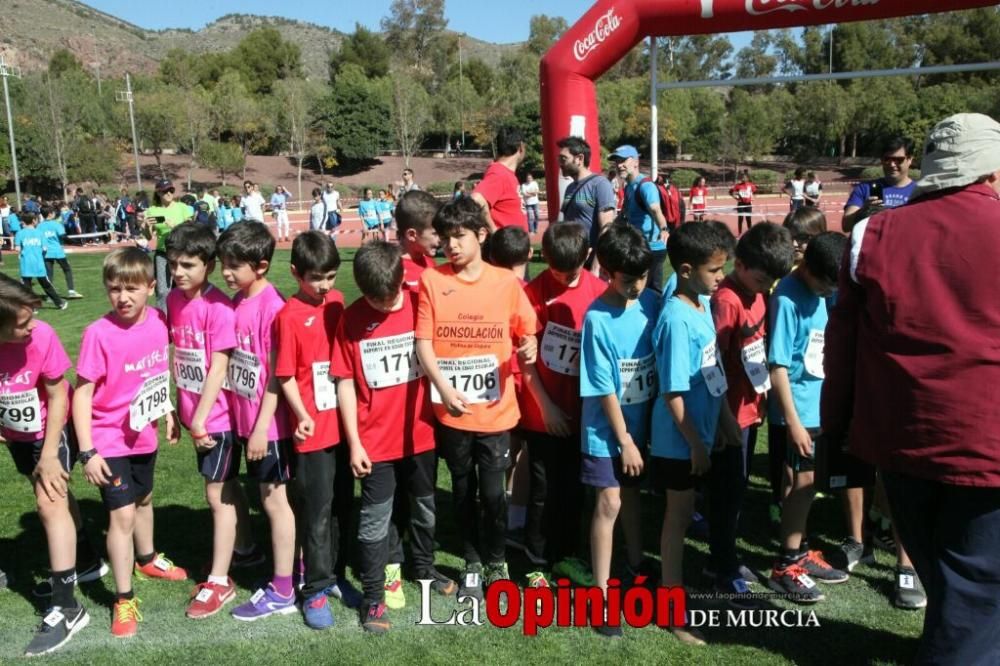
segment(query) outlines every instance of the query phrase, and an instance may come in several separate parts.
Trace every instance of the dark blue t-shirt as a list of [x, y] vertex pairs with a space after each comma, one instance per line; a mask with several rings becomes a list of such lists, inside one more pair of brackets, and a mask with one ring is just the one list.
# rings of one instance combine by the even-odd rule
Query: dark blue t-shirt
[[864, 208], [871, 193], [873, 183], [881, 183], [882, 191], [881, 198], [886, 208], [893, 208], [901, 206], [908, 202], [916, 186], [916, 180], [903, 187], [896, 187], [889, 185], [885, 178], [876, 180], [861, 182], [853, 188], [845, 207], [855, 206], [859, 208]]

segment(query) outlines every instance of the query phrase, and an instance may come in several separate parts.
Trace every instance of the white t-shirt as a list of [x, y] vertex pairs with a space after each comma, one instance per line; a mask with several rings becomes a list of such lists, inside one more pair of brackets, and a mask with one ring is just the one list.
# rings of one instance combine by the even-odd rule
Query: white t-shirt
[[241, 200], [241, 206], [244, 210], [245, 219], [255, 221], [264, 222], [264, 216], [263, 209], [265, 201], [260, 192], [252, 192], [251, 194], [243, 196]]
[[316, 202], [311, 206], [310, 213], [310, 229], [315, 230], [322, 230], [325, 226], [325, 204], [321, 202]]
[[822, 184], [818, 181], [813, 181], [804, 186], [804, 192], [809, 196], [814, 199], [818, 197], [822, 190]]
[[521, 191], [521, 195], [524, 200], [525, 205], [539, 205], [539, 187], [537, 181], [533, 181], [530, 183], [525, 183], [520, 186]]
[[805, 181], [801, 180], [791, 179], [789, 185], [792, 191], [791, 198], [793, 200], [802, 200], [804, 191]]
[[329, 191], [324, 190], [322, 194], [322, 200], [328, 212], [334, 212], [338, 211], [339, 207], [340, 194], [337, 190]]

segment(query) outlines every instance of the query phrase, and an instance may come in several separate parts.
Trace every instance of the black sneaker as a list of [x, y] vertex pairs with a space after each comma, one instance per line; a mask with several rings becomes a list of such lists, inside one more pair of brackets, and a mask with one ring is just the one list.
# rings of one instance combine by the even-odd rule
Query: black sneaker
[[836, 584], [845, 582], [849, 579], [849, 575], [844, 571], [832, 567], [824, 558], [821, 552], [817, 550], [808, 550], [795, 564], [804, 568], [811, 578], [816, 581], [827, 584]]
[[481, 604], [484, 598], [483, 583], [483, 565], [479, 562], [471, 562], [466, 564], [466, 568], [459, 585], [458, 598], [460, 600], [464, 597], [471, 597]]
[[250, 568], [264, 563], [266, 559], [264, 552], [255, 545], [250, 552], [242, 554], [234, 550], [232, 555], [230, 569], [237, 569]]
[[872, 535], [873, 544], [878, 547], [891, 553], [896, 553], [896, 544], [894, 535], [891, 526], [887, 525], [881, 525]]
[[870, 566], [875, 564], [875, 556], [870, 546], [864, 545], [849, 537], [841, 543], [839, 548], [831, 553], [830, 562], [833, 566], [842, 571], [851, 572], [857, 565], [861, 564]]
[[914, 610], [925, 608], [927, 604], [927, 597], [921, 582], [914, 569], [907, 567], [897, 567], [893, 603], [898, 608], [906, 610]]
[[[75, 585], [82, 583], [87, 583], [99, 580], [110, 572], [110, 568], [104, 560], [98, 558], [98, 560], [77, 571]], [[32, 590], [33, 597], [41, 598], [46, 598], [51, 597], [53, 588], [51, 577], [38, 582]]]
[[376, 634], [383, 634], [389, 631], [392, 626], [388, 615], [388, 611], [384, 603], [380, 602], [376, 602], [368, 605], [365, 615], [362, 621], [362, 627], [365, 631]]
[[66, 643], [77, 633], [89, 624], [90, 616], [82, 606], [64, 609], [57, 606], [49, 609], [25, 651], [25, 656], [35, 656], [50, 653], [58, 649]]
[[613, 626], [602, 624], [603, 625], [593, 627], [596, 632], [602, 637], [614, 639], [619, 639], [623, 637], [623, 631], [621, 625]]
[[634, 568], [627, 563], [625, 565], [624, 574], [622, 582], [625, 587], [633, 586], [638, 578], [644, 578], [643, 586], [653, 589], [657, 587], [660, 580], [661, 568], [659, 562], [654, 559], [646, 557], [642, 560], [637, 567]]
[[454, 596], [458, 590], [457, 583], [438, 571], [436, 568], [432, 567], [420, 573], [416, 578], [425, 580], [430, 578], [431, 582], [431, 589], [442, 596]]
[[826, 597], [819, 590], [817, 584], [811, 579], [805, 569], [794, 563], [783, 566], [779, 563], [776, 563], [768, 580], [768, 585], [772, 590], [784, 594], [792, 601], [798, 603], [809, 604], [821, 601]]

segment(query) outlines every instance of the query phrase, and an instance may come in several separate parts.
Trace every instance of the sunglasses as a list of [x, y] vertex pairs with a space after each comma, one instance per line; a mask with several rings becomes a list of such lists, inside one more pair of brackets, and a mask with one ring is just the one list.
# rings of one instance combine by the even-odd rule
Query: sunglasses
[[904, 157], [894, 156], [883, 156], [880, 160], [884, 163], [890, 163], [894, 164], [898, 166], [911, 159], [910, 157], [902, 156]]

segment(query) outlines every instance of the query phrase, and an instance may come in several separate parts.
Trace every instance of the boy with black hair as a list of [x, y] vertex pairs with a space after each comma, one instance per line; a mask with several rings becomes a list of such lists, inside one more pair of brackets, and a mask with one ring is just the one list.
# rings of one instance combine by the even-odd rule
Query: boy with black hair
[[516, 172], [525, 158], [526, 150], [523, 134], [520, 130], [512, 127], [502, 127], [495, 137], [496, 159], [486, 170], [481, 181], [475, 187], [470, 198], [479, 206], [489, 233], [493, 233], [507, 226], [517, 226], [528, 232], [527, 218], [521, 206], [522, 202], [519, 183]]
[[577, 557], [583, 495], [580, 479], [580, 361], [581, 331], [585, 313], [608, 286], [583, 268], [589, 254], [586, 228], [577, 222], [548, 226], [542, 238], [543, 255], [549, 267], [525, 288], [542, 330], [539, 363], [525, 366], [523, 376], [527, 391], [521, 402], [521, 430], [527, 443], [530, 460], [530, 496], [525, 529], [526, 549], [554, 563], [553, 572], [582, 584], [594, 585], [590, 567]]
[[[612, 560], [614, 527], [620, 515], [627, 550], [626, 576], [633, 579], [643, 566], [640, 520], [639, 489], [650, 428], [650, 409], [655, 393], [655, 373], [652, 343], [652, 333], [659, 307], [658, 293], [645, 289], [654, 257], [641, 232], [628, 224], [616, 223], [608, 226], [598, 241], [597, 259], [610, 275], [610, 281], [601, 296], [592, 303], [585, 314], [582, 328], [580, 373], [581, 417], [581, 482], [596, 489], [597, 497], [590, 529], [590, 543], [594, 582], [606, 592]], [[603, 635], [614, 638], [623, 634], [618, 621], [605, 617], [605, 623], [594, 628]]]
[[527, 267], [533, 255], [529, 233], [519, 227], [504, 227], [490, 235], [486, 242], [486, 251], [487, 259], [492, 265], [511, 270], [523, 284], [526, 284]]
[[59, 296], [48, 277], [44, 258], [46, 245], [45, 236], [43, 232], [35, 227], [36, 218], [33, 213], [22, 212], [20, 218], [23, 227], [15, 233], [14, 244], [19, 252], [19, 271], [22, 282], [26, 287], [31, 288], [32, 280], [37, 279], [46, 295], [57, 309], [63, 310], [68, 307], [68, 303]]
[[47, 205], [41, 208], [42, 221], [37, 228], [43, 233], [45, 240], [44, 252], [47, 277], [50, 283], [54, 285], [53, 281], [54, 273], [54, 265], [58, 263], [63, 272], [67, 286], [67, 299], [79, 299], [83, 296], [75, 291], [72, 269], [66, 257], [66, 253], [61, 240], [66, 236], [66, 231], [64, 226], [57, 217], [55, 209]]
[[232, 396], [231, 410], [238, 444], [245, 450], [248, 474], [258, 480], [262, 504], [271, 528], [274, 574], [270, 582], [232, 612], [233, 617], [242, 621], [253, 621], [276, 614], [291, 614], [296, 612], [293, 578], [293, 564], [295, 552], [295, 517], [289, 504], [287, 485], [292, 478], [292, 431], [287, 407], [274, 373], [276, 351], [274, 322], [286, 302], [267, 277], [275, 247], [275, 240], [264, 223], [248, 220], [228, 228], [218, 239], [217, 252], [222, 265], [222, 275], [228, 287], [238, 291], [233, 299], [237, 345], [232, 351], [227, 378]]
[[[510, 369], [513, 338], [517, 338], [522, 362], [535, 362], [537, 319], [517, 279], [509, 272], [483, 262], [481, 245], [490, 233], [477, 204], [468, 198], [448, 203], [435, 215], [434, 226], [445, 245], [447, 264], [425, 271], [421, 277], [415, 337], [418, 357], [432, 385], [431, 397], [437, 419], [436, 442], [451, 471], [453, 493], [464, 544], [465, 572], [459, 594], [482, 600], [483, 556], [486, 560], [487, 584], [509, 577], [505, 555], [506, 505], [505, 472], [509, 462], [509, 431], [515, 427], [520, 417]], [[485, 521], [478, 520], [477, 486]]]
[[[391, 628], [386, 606], [387, 567], [396, 567], [389, 573], [398, 577], [398, 564], [387, 563], [403, 561], [399, 539], [390, 539], [391, 522], [398, 522], [393, 504], [409, 503], [409, 525], [416, 579], [432, 579], [432, 589], [443, 595], [454, 595], [457, 585], [434, 568], [435, 484], [434, 419], [425, 376], [416, 356], [414, 334], [417, 311], [417, 293], [402, 288], [404, 273], [399, 246], [377, 241], [360, 248], [353, 262], [355, 279], [363, 295], [344, 312], [333, 345], [331, 372], [337, 379], [345, 437], [350, 447], [351, 469], [362, 482], [361, 522], [358, 531], [364, 599], [361, 621], [366, 632], [383, 633]], [[397, 414], [400, 418], [373, 418], [376, 411], [380, 414]]]
[[276, 318], [277, 353], [275, 373], [291, 413], [295, 446], [295, 485], [299, 502], [298, 523], [305, 563], [305, 584], [302, 590], [305, 623], [314, 630], [333, 627], [334, 619], [327, 600], [327, 590], [338, 581], [335, 573], [341, 542], [340, 511], [333, 511], [335, 500], [354, 489], [342, 452], [337, 394], [330, 370], [330, 344], [344, 309], [343, 294], [333, 287], [341, 260], [333, 239], [320, 231], [308, 231], [298, 236], [293, 243], [291, 255], [291, 272], [298, 284], [298, 291], [286, 303]]
[[412, 190], [402, 195], [396, 205], [395, 214], [397, 239], [403, 251], [404, 287], [416, 291], [419, 285], [419, 278], [423, 271], [436, 265], [433, 258], [439, 246], [439, 238], [432, 224], [434, 217], [442, 204], [430, 193], [419, 190]]
[[[653, 334], [660, 399], [653, 404], [653, 422], [664, 426], [653, 429], [650, 467], [653, 487], [667, 495], [660, 545], [663, 586], [682, 586], [684, 538], [694, 512], [696, 478], [709, 473], [711, 452], [718, 429], [725, 445], [740, 446], [740, 434], [733, 418], [719, 420], [728, 383], [717, 352], [716, 333], [709, 300], [723, 280], [725, 265], [735, 243], [730, 231], [715, 224], [691, 222], [682, 225], [669, 237], [667, 250], [671, 264], [678, 277], [676, 290], [664, 303]], [[698, 631], [684, 627], [671, 627], [672, 633], [685, 644], [702, 645], [704, 640]]]
[[813, 483], [815, 441], [820, 425], [820, 396], [824, 376], [823, 363], [824, 334], [827, 322], [827, 298], [835, 293], [840, 264], [847, 241], [842, 234], [827, 232], [814, 236], [806, 249], [803, 263], [779, 283], [771, 297], [769, 326], [770, 340], [768, 359], [772, 392], [769, 408], [769, 422], [782, 427], [769, 429], [769, 446], [786, 446], [788, 459], [793, 469], [793, 484], [783, 504], [781, 530], [781, 552], [774, 565], [768, 583], [771, 588], [801, 603], [816, 603], [824, 598], [813, 579], [823, 583], [840, 583], [848, 580], [848, 573], [830, 567], [819, 551], [803, 550], [802, 541], [815, 491]]
[[175, 228], [166, 238], [166, 255], [174, 287], [167, 296], [167, 319], [170, 339], [174, 346], [172, 367], [177, 388], [178, 413], [181, 424], [189, 430], [197, 456], [197, 465], [205, 483], [205, 495], [213, 517], [212, 560], [206, 581], [197, 585], [186, 610], [186, 617], [200, 620], [215, 614], [236, 597], [235, 585], [228, 574], [235, 560], [244, 566], [263, 561], [263, 555], [251, 547], [245, 547], [249, 526], [248, 502], [238, 477], [240, 467], [239, 448], [235, 441], [230, 416], [231, 394], [223, 389], [228, 371], [230, 355], [236, 346], [235, 321], [230, 299], [207, 280], [215, 266], [216, 240], [212, 228], [192, 222], [185, 222]]
[[709, 477], [710, 511], [709, 515], [711, 558], [706, 572], [715, 578], [716, 589], [730, 594], [746, 592], [745, 582], [758, 582], [754, 573], [737, 561], [736, 538], [739, 516], [754, 450], [758, 427], [763, 421], [762, 408], [765, 394], [771, 387], [766, 356], [766, 296], [775, 282], [785, 276], [792, 267], [793, 251], [789, 232], [781, 226], [765, 222], [749, 228], [736, 245], [734, 270], [724, 279], [710, 301], [717, 339], [718, 351], [729, 384], [721, 414], [728, 424], [734, 420], [740, 432], [739, 446], [722, 446], [713, 451]]

